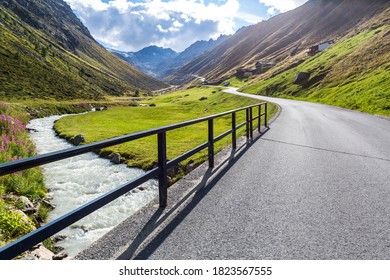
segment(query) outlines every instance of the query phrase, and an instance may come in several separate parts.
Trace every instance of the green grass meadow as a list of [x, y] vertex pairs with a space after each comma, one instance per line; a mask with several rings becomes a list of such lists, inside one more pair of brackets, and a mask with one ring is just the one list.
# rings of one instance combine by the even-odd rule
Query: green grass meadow
[[[103, 140], [118, 136], [203, 117], [245, 106], [259, 103], [258, 100], [223, 93], [219, 88], [197, 87], [191, 89], [156, 97], [143, 103], [156, 105], [155, 106], [143, 107], [122, 106], [110, 108], [106, 111], [94, 112], [87, 114], [64, 117], [55, 123], [55, 129], [61, 136], [69, 139], [79, 134], [83, 134], [87, 143]], [[129, 166], [142, 168], [146, 170], [154, 167], [157, 161], [157, 141], [156, 136], [153, 136], [104, 149], [100, 153], [105, 156], [117, 152], [121, 154]], [[167, 153], [168, 159], [172, 159], [185, 152], [207, 141], [207, 122], [167, 132]], [[231, 116], [218, 118], [215, 122], [215, 137], [231, 128]], [[207, 150], [183, 162], [183, 167], [192, 159], [197, 165], [206, 160]], [[217, 153], [232, 142], [229, 136], [216, 143], [215, 149]], [[244, 122], [246, 116], [244, 111], [237, 114], [237, 124]], [[278, 108], [274, 105], [270, 105], [268, 113], [272, 116]], [[244, 135], [244, 129], [240, 129], [239, 134]], [[255, 116], [258, 110], [253, 110]]]

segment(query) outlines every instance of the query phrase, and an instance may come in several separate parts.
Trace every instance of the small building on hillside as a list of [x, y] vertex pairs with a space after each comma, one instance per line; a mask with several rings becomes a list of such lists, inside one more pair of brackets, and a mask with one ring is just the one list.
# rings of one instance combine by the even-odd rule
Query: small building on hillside
[[317, 53], [322, 51], [334, 44], [334, 42], [333, 40], [329, 40], [329, 41], [324, 42], [317, 45], [316, 45], [309, 47], [308, 52], [307, 51], [308, 56], [313, 56]]
[[255, 75], [261, 73], [262, 73], [270, 68], [275, 65], [273, 62], [267, 61], [258, 61], [253, 68], [238, 68], [236, 71], [236, 76], [240, 78], [247, 78], [253, 75]]
[[276, 64], [270, 61], [258, 61], [255, 65], [256, 69], [261, 69], [271, 67], [275, 65]]
[[236, 71], [236, 76], [239, 78], [249, 77], [253, 75], [253, 69], [245, 68], [238, 68]]

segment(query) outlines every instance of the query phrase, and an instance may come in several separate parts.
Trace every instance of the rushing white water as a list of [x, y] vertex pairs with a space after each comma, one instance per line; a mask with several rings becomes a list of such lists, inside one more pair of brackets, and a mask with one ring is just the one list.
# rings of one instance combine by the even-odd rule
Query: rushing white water
[[[123, 164], [115, 165], [108, 160], [100, 158], [95, 153], [90, 153], [49, 164], [43, 166], [46, 187], [51, 191], [52, 203], [57, 206], [49, 215], [48, 222], [57, 218], [135, 178], [143, 174], [142, 170], [127, 167]], [[152, 180], [142, 185], [143, 190], [136, 189], [118, 199], [79, 221], [58, 234], [68, 236], [65, 240], [59, 242], [58, 246], [64, 247], [71, 258], [93, 242], [148, 203], [157, 196], [158, 190], [156, 182]], [[53, 127], [54, 122], [63, 116], [54, 116], [34, 120], [29, 123], [28, 128], [36, 130], [31, 133], [31, 137], [35, 144], [40, 154], [56, 151], [72, 147], [72, 145], [56, 136]]]

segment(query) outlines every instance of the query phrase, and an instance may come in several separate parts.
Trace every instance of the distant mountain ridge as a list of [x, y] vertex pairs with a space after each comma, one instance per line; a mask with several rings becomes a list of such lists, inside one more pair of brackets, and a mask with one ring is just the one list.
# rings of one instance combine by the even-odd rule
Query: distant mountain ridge
[[230, 36], [222, 35], [215, 40], [211, 39], [207, 41], [203, 40], [195, 42], [182, 52], [178, 53], [169, 48], [164, 48], [156, 46], [149, 46], [137, 52], [125, 52], [112, 49], [107, 49], [111, 52], [144, 72], [154, 76], [160, 79], [163, 79], [173, 73], [175, 69], [186, 64], [188, 62], [225, 41]]
[[153, 45], [148, 47], [144, 48], [137, 52], [125, 52], [119, 51], [112, 49], [107, 49], [111, 52], [144, 72], [155, 77], [159, 77], [162, 70], [164, 70], [170, 64], [172, 59], [176, 58], [179, 54], [169, 48], [163, 48]]
[[129, 65], [110, 53], [94, 40], [88, 30], [75, 15], [69, 5], [62, 0], [6, 0], [0, 2], [0, 97], [11, 99], [29, 98], [62, 100], [67, 99], [100, 99], [107, 95], [118, 95], [131, 94], [138, 90], [147, 91], [163, 88], [167, 85], [143, 73], [136, 68]]

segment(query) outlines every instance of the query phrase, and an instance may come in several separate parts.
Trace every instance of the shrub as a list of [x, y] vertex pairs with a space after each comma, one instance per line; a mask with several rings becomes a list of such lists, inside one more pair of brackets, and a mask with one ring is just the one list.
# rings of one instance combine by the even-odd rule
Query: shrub
[[0, 162], [5, 162], [35, 155], [35, 149], [33, 144], [28, 138], [25, 125], [17, 119], [1, 113], [0, 118], [0, 152], [1, 150], [0, 158]]
[[41, 204], [38, 210], [38, 214], [42, 219], [43, 220], [45, 221], [48, 217], [50, 209], [46, 206], [42, 204]]
[[9, 114], [11, 109], [10, 108], [6, 103], [0, 101], [0, 114], [8, 115]]
[[35, 227], [31, 220], [27, 219], [17, 212], [10, 210], [4, 202], [0, 202], [0, 231], [3, 236], [7, 239], [17, 238], [18, 237], [28, 233], [36, 228]]
[[131, 101], [129, 104], [129, 106], [133, 107], [137, 107], [140, 105], [135, 101]]
[[86, 111], [90, 111], [92, 108], [93, 107], [89, 104], [85, 103], [79, 103], [77, 106], [82, 109]]
[[5, 195], [6, 193], [6, 187], [2, 184], [0, 184], [0, 197]]
[[[36, 155], [36, 151], [34, 145], [28, 137], [27, 131], [25, 125], [17, 119], [1, 113], [0, 118], [0, 163], [2, 163], [29, 157]], [[24, 195], [30, 198], [41, 198], [45, 196], [46, 190], [43, 181], [43, 176], [39, 168], [33, 168], [8, 175], [0, 177], [0, 186], [2, 186], [0, 192], [11, 193], [20, 195]]]

